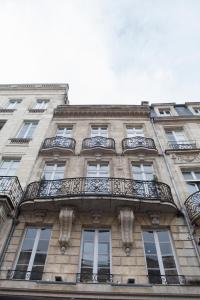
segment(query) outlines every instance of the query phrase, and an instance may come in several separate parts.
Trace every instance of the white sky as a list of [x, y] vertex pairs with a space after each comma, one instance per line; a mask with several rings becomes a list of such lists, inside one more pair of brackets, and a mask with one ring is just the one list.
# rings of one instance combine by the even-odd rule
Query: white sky
[[200, 101], [200, 0], [0, 0], [0, 83], [69, 83], [69, 98], [71, 104], [139, 104], [143, 100], [154, 102], [171, 102]]

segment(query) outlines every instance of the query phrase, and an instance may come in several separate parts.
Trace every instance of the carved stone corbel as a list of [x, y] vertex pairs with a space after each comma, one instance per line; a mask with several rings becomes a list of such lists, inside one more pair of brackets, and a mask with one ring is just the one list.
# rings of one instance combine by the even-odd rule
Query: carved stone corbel
[[158, 212], [156, 213], [149, 213], [149, 217], [151, 220], [151, 224], [156, 227], [158, 227], [160, 224], [160, 213]]
[[130, 254], [131, 249], [133, 245], [133, 230], [134, 214], [131, 208], [121, 208], [119, 212], [119, 219], [121, 226], [121, 232], [122, 242], [127, 256], [131, 255]]
[[65, 207], [60, 210], [59, 218], [60, 224], [60, 232], [59, 241], [61, 249], [61, 252], [64, 254], [66, 250], [66, 249], [69, 245], [70, 238], [71, 236], [72, 224], [75, 216], [74, 213], [74, 208], [69, 207]]

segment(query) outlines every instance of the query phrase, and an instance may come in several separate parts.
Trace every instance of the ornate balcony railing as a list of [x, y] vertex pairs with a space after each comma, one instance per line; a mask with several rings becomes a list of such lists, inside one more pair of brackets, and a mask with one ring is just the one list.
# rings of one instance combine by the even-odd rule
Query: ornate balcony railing
[[153, 181], [141, 181], [129, 179], [120, 178], [94, 177], [80, 177], [78, 178], [69, 178], [58, 180], [46, 180], [38, 182], [34, 182], [29, 184], [26, 190], [23, 201], [25, 201], [43, 198], [52, 198], [86, 196], [88, 197], [93, 196], [109, 197], [110, 198], [114, 197], [138, 199], [143, 199], [148, 201], [157, 200], [163, 202], [167, 202], [172, 204], [176, 207], [173, 200], [170, 187], [166, 184], [161, 182]]
[[133, 150], [139, 148], [144, 148], [148, 150], [152, 150], [156, 151], [156, 148], [154, 140], [150, 138], [141, 137], [139, 136], [135, 136], [137, 137], [127, 138], [123, 139], [122, 142], [122, 146], [123, 152], [127, 151], [128, 150]]
[[9, 200], [9, 204], [10, 204], [12, 208], [16, 207], [20, 201], [22, 197], [23, 193], [21, 186], [17, 177], [15, 176], [0, 176], [0, 195], [2, 196], [6, 196]]
[[186, 150], [195, 149], [197, 148], [196, 141], [186, 140], [188, 141], [169, 141], [168, 143], [170, 147], [170, 149], [177, 150]]
[[100, 273], [96, 274], [92, 273], [91, 274], [82, 272], [80, 273], [64, 273], [37, 271], [30, 271], [20, 270], [0, 270], [0, 280], [10, 280], [15, 281], [20, 280], [44, 282], [56, 282], [72, 284], [80, 283], [84, 284], [92, 283], [118, 285], [123, 284], [123, 286], [127, 285], [128, 286], [136, 284], [167, 285], [176, 285], [195, 286], [199, 286], [200, 282], [200, 276], [196, 275], [148, 275], [135, 274], [131, 276], [131, 274], [129, 279], [127, 279], [127, 275], [120, 274]]
[[185, 204], [188, 214], [192, 223], [195, 223], [198, 219], [200, 224], [200, 191], [197, 191], [191, 195], [186, 199]]
[[94, 136], [96, 137], [89, 138], [85, 138], [82, 143], [82, 150], [85, 150], [99, 148], [110, 150], [115, 150], [115, 143], [114, 139], [110, 138], [106, 138], [101, 136]]
[[62, 137], [60, 136], [55, 136], [57, 137], [47, 138], [45, 139], [42, 146], [41, 150], [45, 150], [53, 148], [59, 148], [68, 149], [74, 151], [76, 142], [73, 138]]

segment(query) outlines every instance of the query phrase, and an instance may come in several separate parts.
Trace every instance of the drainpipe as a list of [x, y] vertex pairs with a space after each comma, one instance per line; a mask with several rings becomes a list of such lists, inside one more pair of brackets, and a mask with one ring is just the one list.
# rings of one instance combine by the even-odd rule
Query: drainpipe
[[196, 241], [193, 236], [193, 229], [190, 224], [190, 220], [188, 214], [186, 210], [182, 205], [181, 198], [178, 191], [176, 187], [176, 184], [173, 177], [171, 172], [170, 167], [166, 158], [166, 156], [163, 148], [156, 130], [154, 123], [154, 118], [150, 117], [150, 119], [154, 133], [156, 137], [162, 153], [167, 170], [169, 174], [170, 179], [172, 183], [173, 189], [174, 187], [175, 192], [178, 202], [179, 207], [185, 218], [187, 227], [188, 229], [189, 235], [195, 250], [199, 266], [200, 266], [200, 252], [196, 243]]

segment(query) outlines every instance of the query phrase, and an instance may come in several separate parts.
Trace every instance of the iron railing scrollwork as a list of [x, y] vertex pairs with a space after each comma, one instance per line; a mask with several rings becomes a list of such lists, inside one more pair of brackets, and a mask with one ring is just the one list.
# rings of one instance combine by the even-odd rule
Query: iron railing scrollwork
[[106, 149], [115, 150], [115, 143], [114, 139], [110, 138], [108, 138], [100, 136], [94, 136], [96, 137], [86, 138], [84, 139], [82, 143], [82, 150], [98, 148], [102, 148]]
[[22, 197], [23, 193], [23, 191], [19, 182], [18, 178], [15, 176], [0, 176], [0, 195], [4, 195], [8, 197], [9, 198], [11, 202], [13, 207], [16, 207], [20, 201]]
[[185, 204], [187, 211], [191, 221], [194, 222], [198, 217], [200, 220], [200, 191], [197, 191], [191, 195], [186, 199]]
[[90, 272], [81, 272], [76, 274], [76, 282], [85, 283], [89, 282], [98, 283], [112, 283], [113, 281], [113, 275], [107, 272], [92, 273]]
[[57, 137], [47, 138], [44, 141], [41, 149], [44, 150], [42, 149], [59, 148], [69, 149], [73, 151], [74, 151], [76, 142], [73, 138], [62, 137], [60, 136], [55, 136]]
[[161, 182], [153, 181], [143, 181], [128, 179], [121, 178], [101, 177], [80, 177], [76, 178], [68, 178], [57, 180], [43, 180], [39, 182], [34, 182], [29, 184], [26, 190], [23, 201], [40, 198], [63, 197], [73, 197], [82, 196], [86, 195], [87, 197], [92, 196], [117, 197], [150, 200], [158, 200], [162, 202], [167, 202], [171, 203], [175, 205], [172, 196], [170, 187], [166, 184]]
[[195, 149], [197, 148], [196, 141], [192, 141], [186, 140], [188, 141], [170, 141], [168, 142], [171, 149], [176, 150], [186, 150]]
[[145, 148], [151, 150], [156, 150], [156, 148], [154, 140], [150, 138], [140, 137], [142, 136], [135, 136], [137, 137], [127, 138], [123, 139], [122, 142], [122, 147], [123, 151], [132, 149], [141, 148]]

